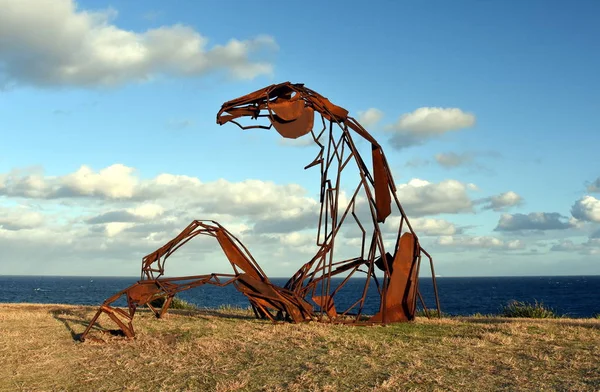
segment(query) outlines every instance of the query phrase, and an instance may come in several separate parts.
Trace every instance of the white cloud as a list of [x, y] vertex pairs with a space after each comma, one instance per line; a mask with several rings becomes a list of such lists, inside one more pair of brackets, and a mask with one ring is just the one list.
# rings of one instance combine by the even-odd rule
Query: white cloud
[[259, 75], [271, 74], [273, 69], [271, 63], [252, 60], [253, 55], [264, 49], [273, 50], [278, 47], [273, 38], [268, 36], [260, 36], [247, 40], [230, 39], [226, 44], [209, 47], [208, 39], [190, 27], [179, 24], [138, 32], [124, 30], [113, 23], [117, 15], [116, 10], [92, 11], [81, 10], [73, 0], [39, 0], [34, 3], [22, 0], [0, 0], [0, 68], [5, 82], [43, 86], [85, 86], [114, 85], [132, 81], [146, 81], [158, 75], [196, 76], [223, 69], [236, 79], [252, 79]]
[[575, 244], [573, 241], [569, 240], [564, 240], [557, 243], [551, 247], [552, 252], [553, 251], [576, 251], [581, 249], [581, 244]]
[[571, 213], [573, 217], [579, 220], [585, 221], [596, 222], [600, 223], [600, 200], [592, 196], [587, 195], [575, 202], [571, 209]]
[[282, 146], [301, 147], [317, 146], [311, 134], [310, 133], [303, 136], [295, 139], [283, 138], [278, 138], [277, 143]]
[[410, 113], [402, 115], [395, 125], [395, 129], [413, 131], [425, 135], [438, 135], [453, 130], [471, 127], [475, 124], [475, 115], [463, 112], [461, 109], [455, 108], [422, 107]]
[[0, 207], [0, 229], [16, 231], [19, 230], [36, 228], [44, 223], [44, 216], [38, 212], [22, 207], [12, 209]]
[[148, 203], [144, 203], [144, 204], [124, 210], [115, 210], [102, 213], [86, 220], [86, 223], [93, 224], [100, 224], [118, 222], [122, 223], [125, 222], [140, 222], [153, 220], [164, 214], [164, 208], [158, 204]]
[[121, 222], [109, 222], [111, 223], [107, 223], [105, 227], [106, 233], [109, 237], [113, 237], [120, 233], [125, 229], [133, 227], [134, 225], [133, 223]]
[[569, 223], [573, 228], [580, 229], [584, 228], [586, 225], [586, 223], [577, 219], [573, 217], [569, 217]]
[[551, 247], [550, 251], [561, 252], [577, 252], [584, 255], [593, 255], [600, 254], [600, 238], [589, 237], [586, 242], [580, 243], [575, 243], [570, 240], [563, 240], [556, 243]]
[[415, 145], [423, 144], [428, 139], [440, 136], [450, 131], [454, 131], [474, 126], [476, 120], [473, 114], [464, 112], [458, 108], [421, 107], [412, 112], [402, 115], [395, 124], [388, 126], [388, 130], [393, 132], [390, 142], [394, 148], [399, 149]]
[[454, 235], [460, 231], [452, 223], [442, 219], [422, 218], [410, 219], [411, 225], [418, 235], [425, 236], [447, 236]]
[[476, 248], [493, 249], [514, 250], [526, 248], [522, 240], [515, 240], [505, 241], [495, 237], [487, 236], [463, 236], [459, 237], [449, 236], [443, 236], [438, 239], [437, 243], [443, 246], [463, 248]]
[[146, 254], [162, 245], [168, 239], [164, 237], [152, 238], [149, 233], [127, 232], [122, 225], [115, 225], [97, 230], [85, 226], [54, 222], [47, 218], [44, 225], [27, 230], [13, 231], [0, 229], [0, 246], [3, 256], [3, 269], [12, 273], [27, 274], [51, 274], [108, 275], [112, 276], [119, 275], [135, 276], [139, 274], [139, 260]]
[[[270, 276], [285, 276], [306, 261], [309, 255], [314, 254], [319, 207], [318, 200], [299, 184], [277, 184], [268, 181], [250, 180], [236, 182], [221, 180], [204, 182], [193, 176], [164, 173], [151, 178], [142, 178], [134, 168], [118, 164], [96, 170], [90, 169], [85, 176], [77, 175], [82, 170], [55, 176], [44, 176], [43, 171], [11, 171], [10, 180], [0, 192], [12, 203], [21, 203], [25, 197], [32, 210], [44, 218], [41, 225], [19, 232], [0, 228], [0, 248], [7, 246], [6, 257], [27, 261], [32, 266], [46, 250], [53, 253], [44, 258], [51, 261], [54, 269], [67, 260], [74, 265], [65, 264], [60, 270], [35, 273], [57, 273], [63, 272], [86, 274], [137, 274], [139, 266], [138, 259], [161, 246], [176, 235], [194, 219], [214, 219], [234, 233], [248, 248]], [[425, 243], [435, 241], [432, 237], [449, 236], [463, 246], [487, 243], [481, 240], [460, 241], [462, 230], [446, 220], [425, 216], [444, 213], [473, 212], [473, 204], [468, 194], [476, 186], [453, 180], [432, 183], [419, 178], [398, 186], [398, 195], [417, 233]], [[229, 272], [228, 265], [217, 261], [221, 251], [216, 241], [200, 239], [182, 249], [183, 265], [197, 265], [196, 260], [202, 259], [202, 271], [169, 269], [170, 273], [189, 273]], [[353, 220], [349, 218], [344, 227], [350, 230], [341, 233], [337, 257], [354, 257], [360, 244], [360, 233], [352, 232]], [[362, 197], [357, 202], [357, 214], [367, 229], [369, 219], [360, 215], [369, 209]], [[501, 246], [491, 242], [493, 249], [518, 247], [518, 243], [506, 243]], [[348, 196], [343, 192], [339, 198], [342, 207], [348, 204]], [[19, 265], [10, 271], [26, 273]], [[393, 225], [394, 215], [384, 225]], [[27, 181], [34, 173], [37, 181]], [[395, 232], [397, 225], [384, 233]], [[98, 261], [111, 260], [105, 264]]]
[[164, 212], [164, 208], [158, 204], [146, 203], [137, 207], [126, 210], [133, 215], [139, 217], [143, 219], [153, 219], [163, 214]]
[[257, 180], [247, 180], [239, 182], [230, 182], [223, 179], [206, 183], [201, 182], [198, 178], [183, 175], [161, 174], [152, 179], [143, 180], [138, 177], [134, 168], [119, 164], [96, 171], [84, 165], [75, 172], [64, 176], [46, 177], [39, 173], [33, 174], [18, 170], [14, 170], [0, 177], [5, 179], [0, 195], [40, 199], [44, 200], [55, 199], [91, 198], [126, 203], [150, 202], [132, 209], [115, 209], [104, 212], [89, 219], [87, 223], [129, 222], [142, 220], [155, 217], [163, 213], [166, 206], [150, 201], [159, 200], [170, 201], [175, 209], [187, 205], [209, 214], [222, 214], [234, 216], [253, 216], [259, 223], [296, 220], [301, 216], [312, 215], [317, 209], [318, 203], [314, 198], [308, 197], [306, 189], [296, 184], [279, 185], [272, 182]]
[[400, 201], [409, 216], [416, 216], [433, 215], [443, 213], [448, 213], [473, 212], [473, 204], [466, 190], [472, 190], [472, 184], [467, 184], [454, 180], [445, 180], [439, 183], [431, 183], [427, 181], [419, 179], [412, 179], [406, 184], [402, 184], [397, 187], [397, 193]]
[[[461, 233], [462, 229], [457, 228], [454, 224], [446, 220], [422, 217], [411, 218], [409, 215], [409, 221], [411, 226], [419, 237], [448, 236]], [[399, 216], [392, 216], [386, 220], [382, 228], [383, 234], [387, 237], [395, 239], [397, 235], [401, 217]], [[357, 227], [347, 233], [346, 236], [350, 238], [359, 238], [361, 233]]]
[[377, 125], [383, 117], [384, 113], [380, 110], [375, 108], [370, 108], [365, 111], [358, 111], [358, 115], [357, 120], [364, 128], [368, 129]]
[[10, 195], [37, 198], [47, 193], [45, 182], [41, 168], [37, 167], [32, 168], [14, 169], [7, 173], [0, 174], [0, 195]]
[[508, 192], [482, 199], [483, 200], [479, 201], [487, 204], [483, 206], [483, 209], [490, 209], [496, 211], [500, 211], [504, 209], [522, 204], [523, 200], [521, 196], [516, 193], [512, 191], [508, 191]]
[[154, 180], [154, 184], [160, 187], [171, 187], [175, 188], [182, 187], [193, 187], [198, 186], [202, 184], [200, 180], [194, 177], [183, 175], [176, 175], [164, 173], [157, 176]]
[[314, 245], [316, 242], [316, 237], [314, 233], [305, 233], [294, 232], [282, 234], [278, 236], [279, 240], [284, 244], [294, 246], [299, 246]]
[[133, 191], [137, 184], [137, 179], [133, 176], [134, 169], [120, 164], [115, 164], [96, 172], [84, 164], [75, 172], [61, 177], [45, 177], [42, 170], [38, 169], [14, 170], [4, 174], [0, 174], [0, 195], [31, 198], [61, 198], [78, 196], [107, 198], [116, 199], [133, 197]]
[[572, 223], [565, 217], [558, 213], [534, 212], [536, 213], [522, 214], [502, 214], [495, 230], [498, 231], [510, 231], [533, 230], [563, 230], [573, 227]]
[[214, 182], [203, 184], [195, 190], [201, 200], [199, 205], [208, 211], [225, 214], [240, 215], [259, 215], [288, 217], [288, 214], [294, 214], [297, 209], [303, 210], [317, 204], [314, 199], [306, 196], [306, 190], [299, 185], [295, 184], [278, 185], [272, 182], [257, 180], [246, 180], [234, 183], [222, 179]]
[[[272, 242], [250, 231], [251, 226], [245, 222], [249, 216], [220, 215], [205, 211], [200, 207], [191, 205], [189, 201], [181, 203], [177, 197], [161, 199], [163, 203], [174, 207], [162, 213], [157, 205], [144, 204], [138, 209], [135, 200], [124, 201], [79, 199], [75, 204], [77, 208], [68, 208], [69, 212], [51, 214], [61, 220], [48, 219], [52, 216], [43, 211], [59, 208], [60, 204], [53, 200], [42, 200], [35, 204], [42, 206], [37, 215], [45, 218], [40, 226], [16, 208], [9, 214], [0, 214], [0, 247], [6, 260], [20, 260], [19, 264], [2, 267], [13, 273], [49, 273], [117, 275], [121, 274], [134, 275], [139, 272], [139, 260], [145, 255], [161, 246], [181, 232], [194, 219], [215, 219], [243, 241], [254, 255], [264, 255], [259, 260], [264, 268], [278, 264], [278, 260], [273, 260], [270, 253]], [[230, 272], [229, 265], [219, 258], [222, 252], [217, 242], [210, 238], [202, 236], [177, 252], [176, 259], [185, 259], [178, 266], [172, 265], [168, 269], [170, 274]], [[295, 252], [297, 237], [278, 234], [282, 239], [276, 238], [276, 249], [289, 261], [301, 265], [306, 257], [297, 260], [285, 252]], [[105, 218], [112, 211], [129, 214], [129, 220]], [[101, 220], [89, 225], [84, 218], [91, 214], [98, 210]], [[131, 208], [115, 210], [115, 205], [130, 204]], [[300, 254], [306, 254], [305, 245], [301, 245]], [[196, 265], [199, 259], [204, 262], [200, 265]], [[10, 222], [10, 227], [5, 226], [5, 222]], [[140, 217], [134, 219], [134, 213]]]
[[116, 199], [121, 198], [132, 198], [138, 180], [133, 176], [134, 169], [121, 164], [116, 164], [103, 169], [96, 173], [88, 166], [82, 166], [76, 172], [61, 178], [60, 185], [54, 192], [58, 196], [68, 194], [73, 194], [85, 196], [97, 196]]

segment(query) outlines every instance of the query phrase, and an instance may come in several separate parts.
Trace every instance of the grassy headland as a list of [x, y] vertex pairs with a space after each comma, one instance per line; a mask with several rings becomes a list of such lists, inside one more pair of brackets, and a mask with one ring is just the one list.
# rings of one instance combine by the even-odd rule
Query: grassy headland
[[[0, 391], [109, 391], [120, 390], [143, 391], [258, 391], [299, 391], [303, 390], [336, 391], [368, 390], [379, 391], [418, 390], [479, 391], [502, 390], [555, 390], [584, 391], [600, 389], [600, 319], [534, 319], [479, 317], [459, 317], [436, 319], [419, 318], [411, 323], [372, 327], [339, 326], [315, 323], [299, 324], [277, 324], [253, 319], [246, 310], [173, 310], [162, 320], [155, 319], [148, 311], [140, 310], [134, 320], [137, 338], [130, 340], [96, 329], [89, 335], [104, 340], [102, 344], [91, 340], [81, 343], [74, 338], [84, 330], [96, 307], [59, 305], [0, 304]], [[107, 317], [98, 321], [103, 328], [116, 328]]]

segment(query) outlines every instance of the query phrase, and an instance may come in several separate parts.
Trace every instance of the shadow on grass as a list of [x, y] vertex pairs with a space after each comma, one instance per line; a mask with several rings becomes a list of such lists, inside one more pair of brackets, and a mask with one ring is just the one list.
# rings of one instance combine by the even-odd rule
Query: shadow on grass
[[239, 313], [235, 311], [223, 310], [207, 308], [199, 308], [198, 310], [190, 311], [186, 311], [170, 310], [169, 313], [180, 314], [186, 314], [178, 312], [190, 312], [190, 314], [185, 315], [203, 315], [224, 318], [244, 320], [255, 320], [257, 319], [253, 314], [249, 312], [246, 314], [240, 313], [244, 311], [243, 310]]
[[[77, 333], [78, 327], [87, 328], [91, 320], [89, 316], [89, 310], [85, 309], [72, 309], [56, 308], [49, 311], [53, 318], [63, 324], [70, 334], [74, 341], [80, 342], [82, 333]], [[207, 318], [201, 316], [210, 316], [222, 318], [245, 320], [249, 320], [256, 319], [253, 315], [237, 314], [231, 311], [206, 308], [196, 310], [170, 309], [166, 317], [170, 314], [180, 316], [195, 317], [202, 321], [207, 320]], [[95, 322], [91, 330], [103, 333], [108, 333], [113, 336], [125, 336], [122, 330], [118, 329], [109, 329], [102, 326], [99, 322]], [[144, 308], [140, 308], [135, 313], [142, 314], [151, 313], [150, 309]]]
[[[62, 323], [67, 329], [71, 335], [73, 340], [79, 342], [81, 337], [82, 333], [77, 333], [73, 327], [76, 326], [82, 326], [86, 329], [89, 324], [90, 320], [86, 318], [86, 310], [75, 311], [70, 309], [54, 309], [49, 312], [53, 318]], [[111, 332], [105, 328], [104, 328], [97, 322], [93, 325], [93, 329], [99, 330], [103, 332]]]

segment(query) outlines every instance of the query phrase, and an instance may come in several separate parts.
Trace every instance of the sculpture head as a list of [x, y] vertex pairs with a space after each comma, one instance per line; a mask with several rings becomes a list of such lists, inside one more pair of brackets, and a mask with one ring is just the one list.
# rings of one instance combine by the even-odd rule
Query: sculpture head
[[[346, 121], [348, 114], [346, 110], [331, 103], [328, 99], [309, 89], [305, 88], [303, 84], [293, 84], [286, 82], [269, 86], [223, 104], [217, 115], [217, 124], [222, 125], [231, 121], [243, 129], [259, 128], [269, 129], [273, 126], [280, 135], [286, 138], [296, 139], [310, 132], [313, 128], [315, 111], [323, 115], [325, 119], [339, 123]], [[270, 126], [261, 125], [243, 126], [235, 120], [244, 116], [256, 119], [263, 117], [269, 118]]]

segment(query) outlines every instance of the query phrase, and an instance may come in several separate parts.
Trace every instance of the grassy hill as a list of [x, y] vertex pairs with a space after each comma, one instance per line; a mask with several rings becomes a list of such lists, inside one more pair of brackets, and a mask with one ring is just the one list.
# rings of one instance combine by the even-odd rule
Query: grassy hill
[[[248, 312], [239, 310], [172, 310], [165, 319], [157, 320], [147, 311], [139, 311], [134, 322], [137, 338], [131, 340], [96, 329], [89, 336], [104, 340], [81, 343], [74, 338], [82, 332], [95, 311], [93, 307], [60, 305], [0, 304], [0, 391], [113, 391], [117, 390], [138, 391], [259, 391], [353, 391], [443, 390], [454, 391], [479, 390], [562, 390], [577, 391], [600, 390], [600, 319], [527, 319], [480, 317], [431, 320], [420, 318], [411, 323], [372, 327], [339, 326], [314, 323], [300, 324], [274, 324], [253, 319]], [[108, 318], [99, 319], [100, 327], [116, 328]]]

